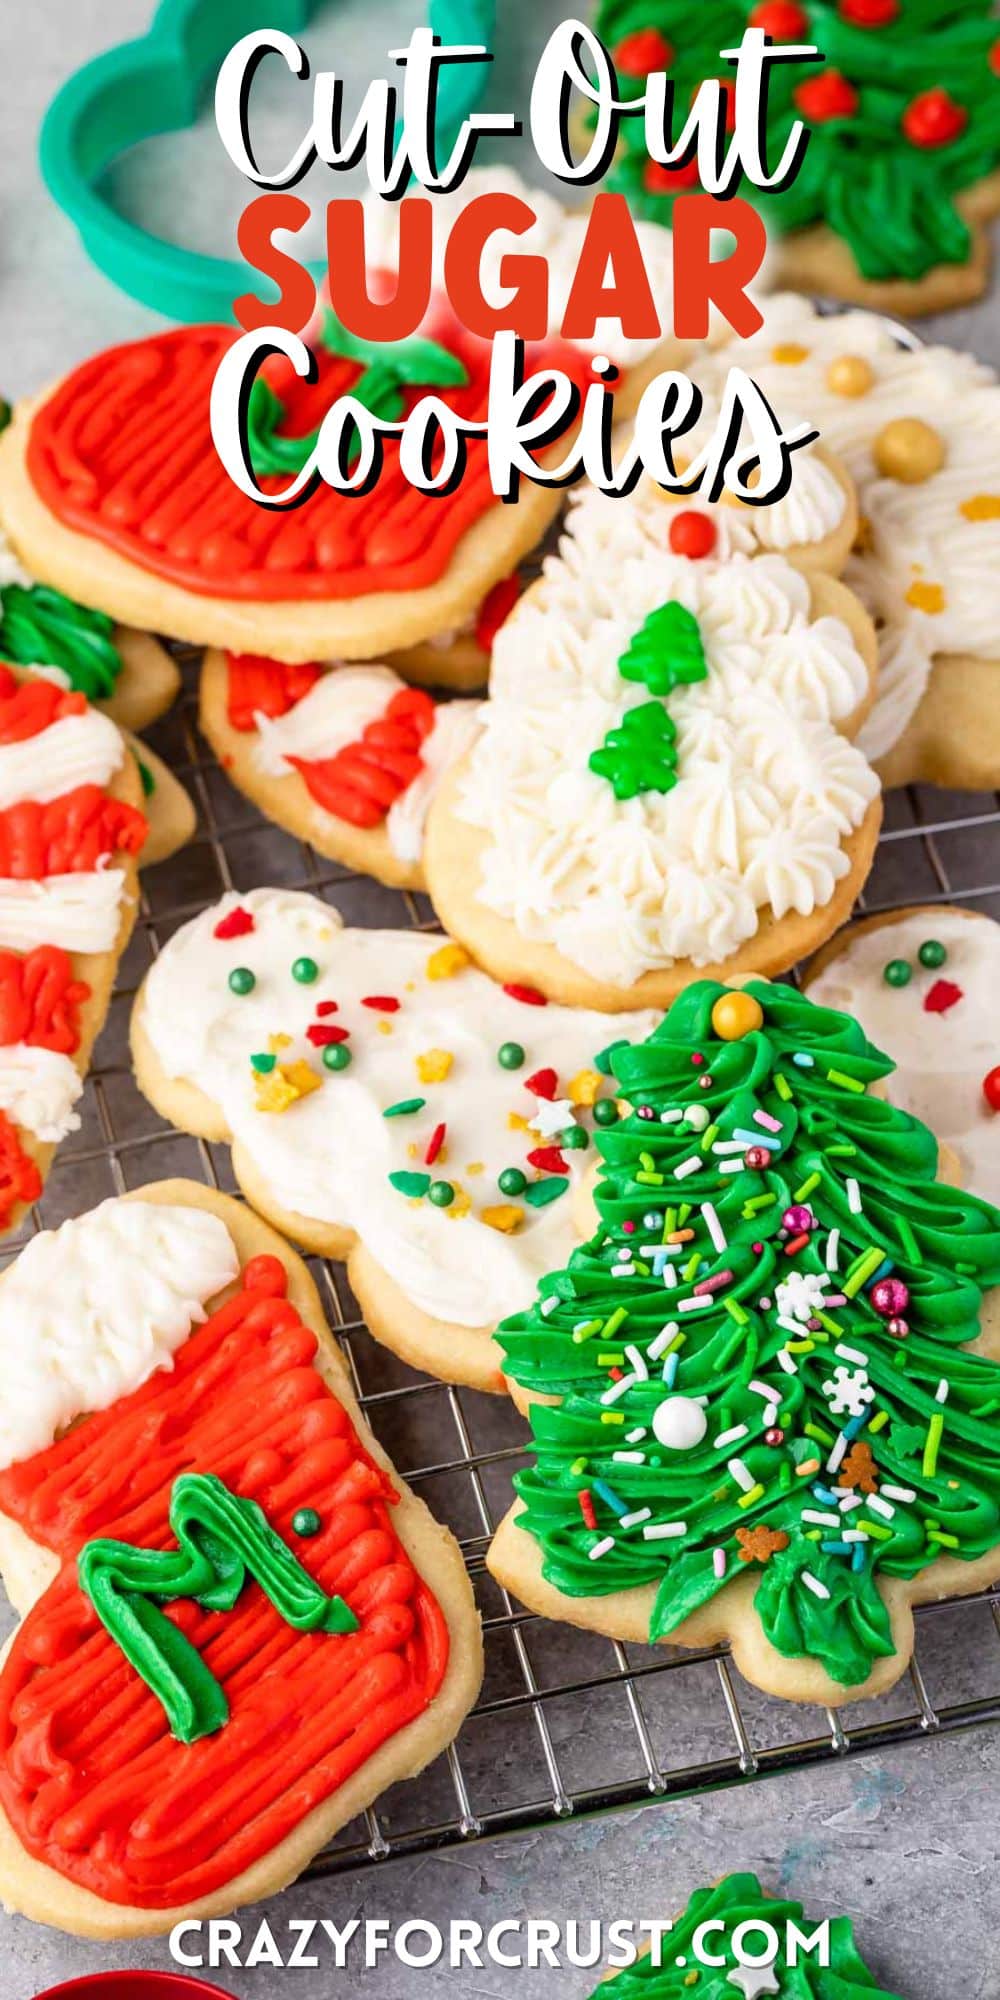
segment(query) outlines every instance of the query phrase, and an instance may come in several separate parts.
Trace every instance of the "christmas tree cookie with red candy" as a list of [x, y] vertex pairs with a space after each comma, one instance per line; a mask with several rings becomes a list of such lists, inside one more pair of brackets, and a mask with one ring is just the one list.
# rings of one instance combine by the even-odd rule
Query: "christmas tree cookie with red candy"
[[1000, 1034], [997, 1027], [996, 995], [1000, 989], [1000, 923], [975, 909], [937, 904], [894, 911], [859, 920], [837, 935], [805, 969], [806, 990], [823, 1006], [840, 1008], [858, 1019], [867, 1035], [891, 1054], [895, 1067], [884, 1088], [890, 1101], [924, 1121], [956, 1155], [963, 1186], [1000, 1205]]
[[710, 409], [717, 407], [731, 360], [737, 360], [764, 392], [786, 427], [806, 417], [847, 467], [857, 487], [862, 522], [844, 576], [876, 621], [879, 641], [879, 677], [876, 701], [858, 739], [887, 785], [932, 781], [964, 789], [993, 788], [1000, 782], [1000, 502], [995, 440], [1000, 433], [1000, 385], [995, 371], [968, 355], [940, 345], [914, 347], [882, 318], [859, 310], [825, 317], [802, 299], [787, 295], [768, 299], [763, 329], [748, 340], [700, 357], [694, 372]]
[[138, 1084], [160, 1113], [181, 1129], [232, 1145], [236, 1177], [255, 1209], [309, 1250], [347, 1260], [349, 1278], [373, 1334], [411, 1363], [446, 1379], [497, 1392], [504, 1388], [493, 1330], [514, 1297], [527, 1304], [540, 1274], [570, 1254], [577, 1237], [575, 1204], [584, 1186], [596, 1129], [613, 1113], [610, 1082], [594, 1060], [617, 1028], [642, 1035], [656, 1015], [609, 1016], [551, 1006], [531, 987], [493, 985], [452, 941], [413, 932], [345, 928], [336, 911], [310, 895], [262, 887], [222, 900], [171, 936], [143, 983], [133, 1014], [132, 1045]]
[[428, 817], [424, 862], [430, 893], [441, 922], [496, 979], [527, 981], [564, 1004], [612, 1009], [666, 1005], [701, 968], [721, 977], [784, 970], [844, 922], [871, 864], [880, 817], [879, 779], [852, 741], [874, 700], [875, 633], [858, 600], [824, 568], [846, 558], [854, 507], [830, 462], [808, 457], [795, 473], [790, 494], [773, 506], [676, 504], [649, 481], [622, 499], [584, 488], [572, 502], [560, 548], [496, 636], [489, 698], [474, 745], [443, 778]]
[[[987, 284], [991, 252], [985, 226], [1000, 210], [1000, 30], [991, 0], [744, 0], [720, 0], [693, 13], [682, 0], [598, 0], [593, 23], [614, 56], [623, 95], [639, 96], [651, 70], [666, 70], [676, 91], [675, 136], [679, 136], [685, 107], [703, 79], [729, 78], [731, 122], [734, 111], [732, 76], [719, 52], [738, 48], [747, 27], [763, 30], [774, 44], [813, 45], [820, 61], [788, 61], [771, 65], [765, 133], [767, 160], [775, 166], [798, 120], [809, 136], [800, 168], [786, 188], [765, 194], [743, 188], [765, 215], [774, 246], [774, 278], [792, 288], [909, 315], [948, 309], [979, 297]], [[624, 120], [621, 150], [606, 184], [625, 190], [637, 215], [669, 223], [675, 197], [700, 185], [695, 160], [670, 169], [648, 159], [641, 116]]]
[[470, 700], [441, 701], [423, 688], [408, 686], [392, 668], [381, 663], [345, 665], [331, 670], [312, 662], [293, 666], [269, 659], [209, 652], [203, 664], [200, 695], [200, 726], [232, 782], [272, 820], [330, 859], [396, 887], [423, 888], [422, 855], [426, 815], [444, 773], [470, 743], [476, 727], [477, 704]]
[[33, 1240], [0, 1281], [3, 1363], [0, 1393], [0, 1568], [21, 1620], [0, 1667], [0, 1891], [5, 1907], [80, 1935], [107, 1939], [167, 1932], [179, 1918], [215, 1915], [272, 1893], [294, 1879], [330, 1837], [395, 1781], [418, 1771], [450, 1742], [478, 1692], [483, 1667], [478, 1615], [457, 1544], [401, 1482], [365, 1423], [302, 1260], [239, 1203], [186, 1181], [166, 1181], [114, 1200]]
[[137, 908], [137, 865], [148, 831], [141, 772], [121, 733], [109, 717], [88, 706], [83, 696], [0, 663], [0, 1232], [14, 1227], [39, 1195], [57, 1145], [80, 1126], [78, 1106], [92, 1050], [108, 1007], [117, 964], [133, 927]]
[[729, 1639], [738, 1668], [760, 1687], [793, 1699], [835, 1704], [884, 1690], [905, 1671], [913, 1646], [913, 1604], [980, 1589], [1000, 1576], [1000, 1213], [981, 1197], [942, 1182], [932, 1131], [879, 1094], [893, 1067], [855, 1021], [787, 987], [754, 981], [738, 990], [705, 980], [689, 987], [647, 1041], [610, 1048], [620, 1118], [597, 1135], [601, 1161], [591, 1236], [497, 1332], [511, 1386], [532, 1421], [532, 1459], [488, 1556], [492, 1573], [535, 1610], [625, 1640], [710, 1645]]

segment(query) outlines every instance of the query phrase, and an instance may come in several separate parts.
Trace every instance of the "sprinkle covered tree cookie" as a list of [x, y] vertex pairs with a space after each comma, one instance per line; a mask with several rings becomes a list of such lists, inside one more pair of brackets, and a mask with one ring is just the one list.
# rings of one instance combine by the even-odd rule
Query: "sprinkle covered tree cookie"
[[[140, 991], [133, 1016], [132, 1043], [138, 1083], [159, 1111], [180, 1128], [232, 1144], [236, 1177], [255, 1208], [307, 1249], [347, 1260], [352, 1285], [374, 1335], [418, 1368], [486, 1390], [504, 1389], [493, 1331], [514, 1296], [527, 1306], [540, 1274], [568, 1257], [577, 1238], [573, 1196], [582, 1188], [600, 1121], [614, 1115], [610, 1080], [595, 1062], [621, 1020], [549, 1006], [539, 992], [520, 985], [494, 986], [453, 942], [410, 932], [346, 929], [333, 909], [309, 895], [257, 888], [241, 898], [231, 895], [178, 931], [164, 946]], [[629, 1032], [647, 1033], [655, 1015], [627, 1016]]]
[[755, 1874], [735, 1873], [693, 1893], [682, 1915], [675, 1920], [655, 1955], [650, 1949], [632, 1965], [601, 1982], [590, 2000], [687, 2000], [693, 1986], [700, 2000], [757, 2000], [771, 1994], [793, 2000], [901, 2000], [878, 1985], [855, 1944], [851, 1919], [840, 1914], [825, 1926], [806, 1916], [802, 1904], [794, 1899], [766, 1894]]
[[731, 357], [756, 380], [786, 426], [806, 416], [850, 471], [857, 488], [862, 521], [844, 576], [875, 620], [880, 643], [877, 699], [858, 740], [888, 786], [924, 780], [966, 789], [1000, 784], [1000, 506], [996, 443], [1000, 430], [1000, 384], [994, 371], [967, 355], [943, 346], [910, 347], [886, 321], [862, 311], [822, 317], [807, 302], [788, 295], [767, 301], [765, 326], [747, 341], [700, 358], [695, 373], [710, 401], [719, 395]]
[[478, 1691], [482, 1668], [479, 1622], [458, 1546], [400, 1480], [364, 1422], [305, 1267], [278, 1237], [239, 1203], [186, 1181], [167, 1181], [104, 1205], [33, 1240], [2, 1279], [3, 1388], [0, 1392], [0, 1568], [21, 1619], [0, 1668], [0, 1889], [5, 1907], [86, 1937], [133, 1937], [169, 1930], [179, 1918], [211, 1916], [272, 1893], [294, 1879], [332, 1835], [397, 1779], [417, 1772], [451, 1740]]
[[988, 915], [964, 908], [933, 904], [866, 918], [849, 926], [818, 954], [806, 970], [806, 988], [820, 1005], [841, 1009], [858, 1019], [867, 1036], [891, 1053], [895, 1067], [883, 1086], [889, 1100], [927, 1124], [956, 1154], [964, 1186], [1000, 1206], [1000, 1036], [995, 998], [1000, 990], [1000, 925]]
[[[595, 28], [613, 52], [623, 93], [640, 95], [650, 69], [667, 69], [681, 108], [703, 79], [728, 74], [719, 51], [738, 47], [747, 26], [763, 30], [774, 43], [812, 44], [821, 50], [822, 65], [796, 61], [771, 66], [766, 132], [767, 158], [777, 163], [796, 119], [810, 132], [803, 162], [791, 185], [774, 195], [750, 194], [765, 214], [775, 246], [776, 278], [792, 287], [908, 315], [947, 309], [978, 297], [987, 283], [990, 247], [984, 226], [1000, 209], [1000, 36], [991, 0], [725, 0], [692, 13], [683, 0], [598, 0]], [[699, 186], [696, 164], [664, 169], [644, 152], [642, 118], [625, 120], [621, 153], [607, 183], [625, 190], [637, 215], [668, 222], [676, 194]]]
[[430, 893], [442, 923], [496, 979], [526, 979], [560, 1002], [613, 1009], [643, 1004], [664, 1007], [700, 968], [723, 977], [784, 970], [844, 921], [871, 864], [880, 817], [879, 780], [852, 741], [874, 698], [875, 632], [856, 598], [820, 566], [846, 557], [853, 507], [836, 468], [810, 454], [796, 471], [790, 495], [774, 507], [676, 505], [648, 481], [626, 500], [586, 490], [572, 503], [561, 547], [497, 635], [481, 732], [467, 755], [445, 775], [429, 814], [424, 861]]
[[597, 1225], [589, 1241], [541, 1283], [534, 1306], [507, 1319], [498, 1332], [508, 1378], [532, 1419], [533, 1457], [488, 1557], [492, 1572], [534, 1610], [631, 1641], [730, 1642], [740, 1671], [764, 1689], [795, 1699], [837, 1704], [885, 1689], [905, 1670], [912, 1648], [912, 1604], [983, 1587], [1000, 1575], [1000, 1468], [995, 1417], [1000, 1404], [1000, 1213], [979, 1197], [938, 1181], [938, 1143], [927, 1128], [874, 1092], [893, 1069], [856, 1022], [785, 987], [755, 982], [737, 991], [708, 980], [688, 988], [647, 1042], [610, 1048], [621, 1119], [598, 1134]]

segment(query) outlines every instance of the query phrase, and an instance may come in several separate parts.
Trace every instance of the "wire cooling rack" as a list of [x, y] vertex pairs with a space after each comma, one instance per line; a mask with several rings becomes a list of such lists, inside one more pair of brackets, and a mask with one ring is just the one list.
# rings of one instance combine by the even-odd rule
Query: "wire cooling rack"
[[[366, 1416], [399, 1470], [460, 1539], [482, 1613], [487, 1670], [481, 1699], [450, 1750], [417, 1779], [396, 1786], [346, 1828], [312, 1866], [320, 1874], [651, 1800], [688, 1795], [947, 1731], [1000, 1721], [1000, 1593], [917, 1610], [917, 1649], [909, 1673], [888, 1696], [835, 1712], [776, 1702], [743, 1682], [724, 1651], [629, 1647], [536, 1618], [496, 1586], [483, 1564], [491, 1532], [509, 1504], [511, 1475], [524, 1461], [525, 1424], [507, 1400], [445, 1386], [417, 1374], [371, 1340], [339, 1266], [312, 1260]], [[131, 1081], [126, 1034], [132, 997], [152, 957], [173, 931], [226, 890], [270, 882], [311, 890], [336, 905], [350, 924], [435, 928], [426, 897], [389, 890], [321, 861], [310, 849], [266, 823], [231, 787], [196, 731], [197, 662], [186, 659], [184, 698], [149, 739], [193, 792], [199, 811], [198, 835], [178, 857], [144, 875], [141, 913], [86, 1092], [80, 1134], [61, 1154], [24, 1235], [144, 1182], [180, 1173], [235, 1193], [227, 1150], [179, 1135], [156, 1118]], [[869, 913], [907, 903], [961, 902], [1000, 917], [1000, 798], [919, 788], [889, 795], [884, 832], [862, 906]]]

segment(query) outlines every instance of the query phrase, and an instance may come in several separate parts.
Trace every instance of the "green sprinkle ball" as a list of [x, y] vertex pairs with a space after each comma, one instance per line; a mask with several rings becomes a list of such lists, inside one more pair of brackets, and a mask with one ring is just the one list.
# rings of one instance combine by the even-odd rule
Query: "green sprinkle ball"
[[263, 1075], [270, 1074], [276, 1068], [277, 1058], [276, 1053], [266, 1052], [251, 1054], [250, 1060], [252, 1069], [255, 1073]]
[[516, 1166], [503, 1169], [498, 1176], [498, 1186], [500, 1191], [507, 1196], [518, 1196], [523, 1193], [527, 1185], [527, 1176]]
[[497, 1058], [500, 1067], [509, 1071], [518, 1070], [526, 1060], [524, 1046], [512, 1041], [503, 1043], [498, 1049]]
[[229, 988], [234, 994], [242, 997], [248, 995], [254, 990], [256, 983], [256, 976], [250, 968], [243, 966], [237, 966], [231, 970], [228, 979]]
[[432, 1205], [442, 1208], [447, 1208], [452, 1204], [455, 1198], [455, 1188], [449, 1181], [443, 1180], [432, 1181], [427, 1191], [427, 1197]]
[[292, 1527], [295, 1534], [304, 1538], [311, 1538], [318, 1534], [322, 1527], [322, 1521], [319, 1514], [315, 1509], [307, 1507], [296, 1511], [292, 1518]]
[[902, 988], [909, 984], [912, 977], [912, 968], [907, 960], [901, 959], [892, 959], [885, 965], [883, 976], [886, 984], [894, 988]]
[[291, 968], [293, 979], [298, 983], [305, 985], [312, 984], [318, 976], [319, 970], [317, 962], [309, 956], [303, 956], [294, 961]]
[[589, 1136], [583, 1128], [575, 1124], [566, 1129], [561, 1135], [559, 1144], [567, 1150], [585, 1150], [589, 1144]]
[[351, 1049], [344, 1043], [338, 1043], [325, 1045], [322, 1050], [322, 1061], [325, 1067], [332, 1071], [343, 1071], [349, 1066], [352, 1060]]
[[610, 1098], [599, 1098], [593, 1106], [593, 1115], [595, 1123], [599, 1126], [607, 1127], [614, 1123], [618, 1122], [618, 1113], [617, 1106], [614, 1100]]
[[939, 969], [947, 960], [947, 949], [939, 940], [929, 939], [920, 944], [918, 955], [921, 965], [928, 969]]

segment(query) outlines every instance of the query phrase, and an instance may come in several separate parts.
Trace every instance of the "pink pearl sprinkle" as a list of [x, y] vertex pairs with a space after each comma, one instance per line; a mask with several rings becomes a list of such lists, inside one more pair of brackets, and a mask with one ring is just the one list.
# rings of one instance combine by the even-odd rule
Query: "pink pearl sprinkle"
[[700, 1067], [704, 1065], [705, 1059], [704, 1055], [699, 1052], [693, 1052], [690, 1059], [693, 1066]]
[[630, 1220], [626, 1220], [622, 1224], [623, 1233], [629, 1234], [635, 1231], [636, 1225], [634, 1221]]

